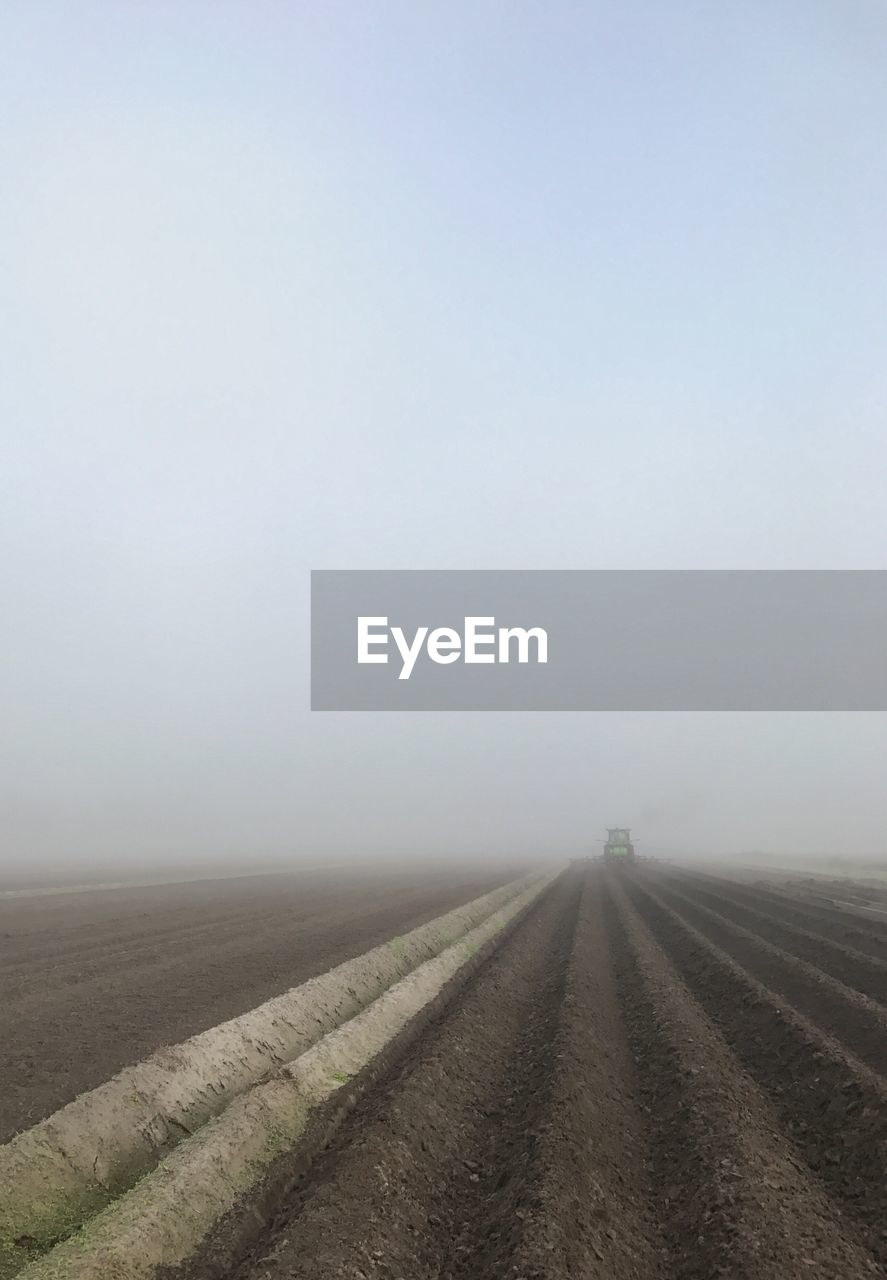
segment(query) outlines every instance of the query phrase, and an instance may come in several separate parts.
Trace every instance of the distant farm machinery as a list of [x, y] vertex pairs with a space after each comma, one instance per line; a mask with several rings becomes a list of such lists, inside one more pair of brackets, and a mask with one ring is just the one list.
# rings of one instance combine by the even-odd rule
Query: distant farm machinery
[[608, 828], [608, 838], [604, 845], [603, 857], [605, 862], [612, 865], [633, 865], [635, 861], [635, 850], [630, 838], [630, 828]]
[[573, 864], [579, 866], [587, 865], [596, 860], [611, 866], [634, 867], [637, 862], [635, 847], [631, 839], [631, 832], [629, 828], [607, 828], [608, 835], [606, 841], [598, 839], [597, 843], [603, 845], [603, 851], [598, 854], [589, 853], [582, 857], [570, 859]]

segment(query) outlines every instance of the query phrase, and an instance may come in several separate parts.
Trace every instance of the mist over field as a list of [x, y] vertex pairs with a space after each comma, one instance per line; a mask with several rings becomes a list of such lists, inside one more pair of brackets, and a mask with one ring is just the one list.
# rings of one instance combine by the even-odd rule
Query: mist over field
[[0, 481], [0, 876], [93, 870], [135, 877], [185, 867], [561, 857], [596, 851], [608, 825], [631, 825], [641, 854], [887, 861], [884, 773], [887, 721], [883, 714], [311, 714], [308, 709], [308, 593], [311, 568], [883, 568], [887, 317], [886, 10], [788, 1], [718, 13], [701, 3], [501, 4], [148, 5], [9, 3], [0, 17], [0, 254], [3, 274]]

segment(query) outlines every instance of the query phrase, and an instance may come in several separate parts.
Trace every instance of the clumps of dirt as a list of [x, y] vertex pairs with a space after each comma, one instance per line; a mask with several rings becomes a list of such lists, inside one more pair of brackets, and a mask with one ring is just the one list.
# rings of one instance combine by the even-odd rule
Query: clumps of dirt
[[881, 1267], [887, 1267], [887, 1185], [884, 1174], [887, 1145], [887, 1087], [881, 1077], [843, 1050], [837, 1039], [825, 1034], [738, 966], [732, 959], [664, 904], [647, 894], [639, 884], [630, 891], [636, 907], [705, 1015], [710, 1028], [720, 1034], [734, 1064], [743, 1067], [771, 1108], [770, 1132], [786, 1134], [799, 1165], [804, 1163], [827, 1192], [834, 1222], [828, 1229], [839, 1240], [841, 1215], [851, 1222]]
[[671, 897], [678, 896], [685, 901], [703, 905], [754, 933], [760, 938], [780, 948], [882, 1004], [887, 1006], [887, 962], [868, 955], [847, 944], [843, 939], [845, 931], [842, 927], [834, 937], [834, 930], [827, 925], [820, 925], [819, 932], [789, 922], [774, 912], [773, 907], [738, 898], [727, 883], [714, 890], [688, 877], [672, 883], [667, 879], [655, 883], [668, 889]]
[[711, 908], [658, 885], [653, 897], [669, 907], [728, 955], [742, 968], [818, 1026], [828, 1028], [852, 1052], [874, 1070], [887, 1075], [887, 1011], [875, 1000], [869, 999], [811, 963], [769, 941]]
[[316, 1115], [343, 1094], [338, 1109], [346, 1113], [355, 1093], [349, 1082], [355, 1073], [372, 1073], [376, 1063], [390, 1051], [392, 1043], [466, 982], [501, 936], [529, 910], [554, 877], [551, 873], [537, 878], [439, 955], [433, 955], [303, 1054], [235, 1100], [108, 1209], [29, 1268], [29, 1280], [149, 1280], [163, 1263], [184, 1260], [238, 1200], [252, 1194], [263, 1174], [280, 1156], [301, 1146]]
[[534, 1161], [535, 1200], [517, 1245], [515, 1274], [527, 1277], [651, 1277], [657, 1275], [663, 1243], [653, 1207], [647, 1168], [647, 1138], [643, 1112], [637, 1105], [637, 1079], [613, 974], [610, 932], [597, 878], [585, 878], [551, 1058], [552, 1074]]
[[[557, 879], [492, 954], [481, 948], [471, 980], [421, 1010], [369, 1065], [326, 1060], [321, 1047], [304, 1055], [322, 1072], [352, 1074], [296, 1144], [281, 1152], [269, 1174], [216, 1227], [191, 1261], [155, 1280], [565, 1280], [872, 1280], [887, 1267], [887, 1193], [883, 1176], [887, 1136], [887, 1086], [837, 1039], [857, 998], [815, 973], [812, 955], [803, 962], [747, 929], [697, 902], [684, 916], [679, 878], [669, 892], [669, 875], [576, 868]], [[819, 987], [831, 996], [817, 1011], [820, 1027], [791, 1007], [790, 996], [808, 1004]], [[754, 975], [767, 972], [785, 983], [779, 998]], [[713, 940], [718, 926], [733, 949], [732, 957]], [[347, 1024], [328, 1039], [348, 1037]]]
[[516, 880], [336, 967], [238, 1017], [154, 1054], [68, 1104], [54, 1115], [0, 1148], [0, 1260], [5, 1272], [25, 1262], [31, 1251], [16, 1244], [19, 1239], [35, 1239], [43, 1251], [68, 1235], [157, 1165], [185, 1136], [198, 1130], [272, 1070], [297, 1057], [322, 1037], [356, 1015], [400, 979], [527, 891], [535, 879]]
[[[247, 1202], [190, 1264], [175, 1273], [177, 1280], [477, 1280], [706, 1280], [868, 1280], [879, 1273], [872, 1219], [836, 1194], [842, 1181], [823, 1179], [811, 1146], [794, 1139], [812, 1101], [794, 1093], [784, 1110], [747, 1075], [717, 1018], [735, 1018], [740, 989], [721, 982], [709, 1008], [696, 1002], [681, 977], [695, 975], [700, 991], [713, 967], [709, 942], [662, 909], [659, 942], [643, 923], [657, 905], [631, 878], [577, 869], [562, 878], [448, 1007], [360, 1101], [319, 1159], [298, 1169], [298, 1151], [283, 1159], [277, 1177], [293, 1171], [284, 1193]], [[858, 1136], [866, 1115], [853, 1116], [856, 1095], [838, 1111]], [[791, 1041], [802, 1021], [792, 1014], [779, 1033]], [[774, 1043], [778, 1031], [765, 1020], [753, 1029]], [[884, 1105], [874, 1123], [876, 1145], [887, 1113]], [[862, 1198], [869, 1197], [878, 1175], [870, 1169]], [[737, 969], [737, 982], [760, 986]], [[677, 973], [659, 943], [679, 962]], [[766, 1045], [749, 1049], [766, 1060]]]
[[579, 885], [574, 878], [557, 882], [441, 1018], [345, 1122], [332, 1143], [238, 1267], [218, 1271], [219, 1250], [210, 1248], [183, 1272], [192, 1280], [220, 1276], [327, 1280], [331, 1276], [459, 1278], [508, 1275], [526, 1222], [535, 1220], [536, 1188], [532, 1172], [546, 1110], [560, 1007], [579, 897]]
[[615, 950], [626, 1021], [637, 1062], [642, 1097], [650, 1118], [650, 1165], [668, 1252], [668, 1273], [690, 1280], [731, 1275], [750, 1280], [808, 1280], [811, 1275], [837, 1280], [871, 1276], [873, 1260], [818, 1185], [800, 1166], [790, 1142], [776, 1132], [775, 1118], [767, 1101], [745, 1074], [718, 1033], [692, 998], [615, 881], [611, 890], [615, 905]]

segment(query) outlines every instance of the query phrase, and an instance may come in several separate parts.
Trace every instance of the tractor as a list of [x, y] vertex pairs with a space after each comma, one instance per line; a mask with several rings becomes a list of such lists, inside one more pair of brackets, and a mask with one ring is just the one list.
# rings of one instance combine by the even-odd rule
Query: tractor
[[609, 864], [622, 865], [632, 865], [635, 860], [635, 851], [630, 839], [630, 829], [624, 828], [608, 828], [608, 838], [604, 845], [604, 861]]

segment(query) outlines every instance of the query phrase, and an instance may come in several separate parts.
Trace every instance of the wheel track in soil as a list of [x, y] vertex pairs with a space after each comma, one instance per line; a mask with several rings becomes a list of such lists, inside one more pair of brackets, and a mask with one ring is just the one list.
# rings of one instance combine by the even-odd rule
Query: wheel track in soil
[[[611, 873], [596, 869], [566, 873], [345, 1120], [325, 1151], [298, 1173], [297, 1154], [281, 1161], [268, 1180], [289, 1188], [277, 1201], [267, 1188], [223, 1223], [191, 1263], [168, 1274], [183, 1280], [317, 1280], [335, 1277], [400, 1280], [679, 1280], [801, 1280], [853, 1280], [887, 1274], [887, 1084], [874, 1068], [884, 1012], [874, 1001], [696, 898], [680, 876]], [[834, 1033], [849, 1026], [856, 1038], [851, 1052]], [[260, 1203], [278, 1206], [261, 1221]]]

